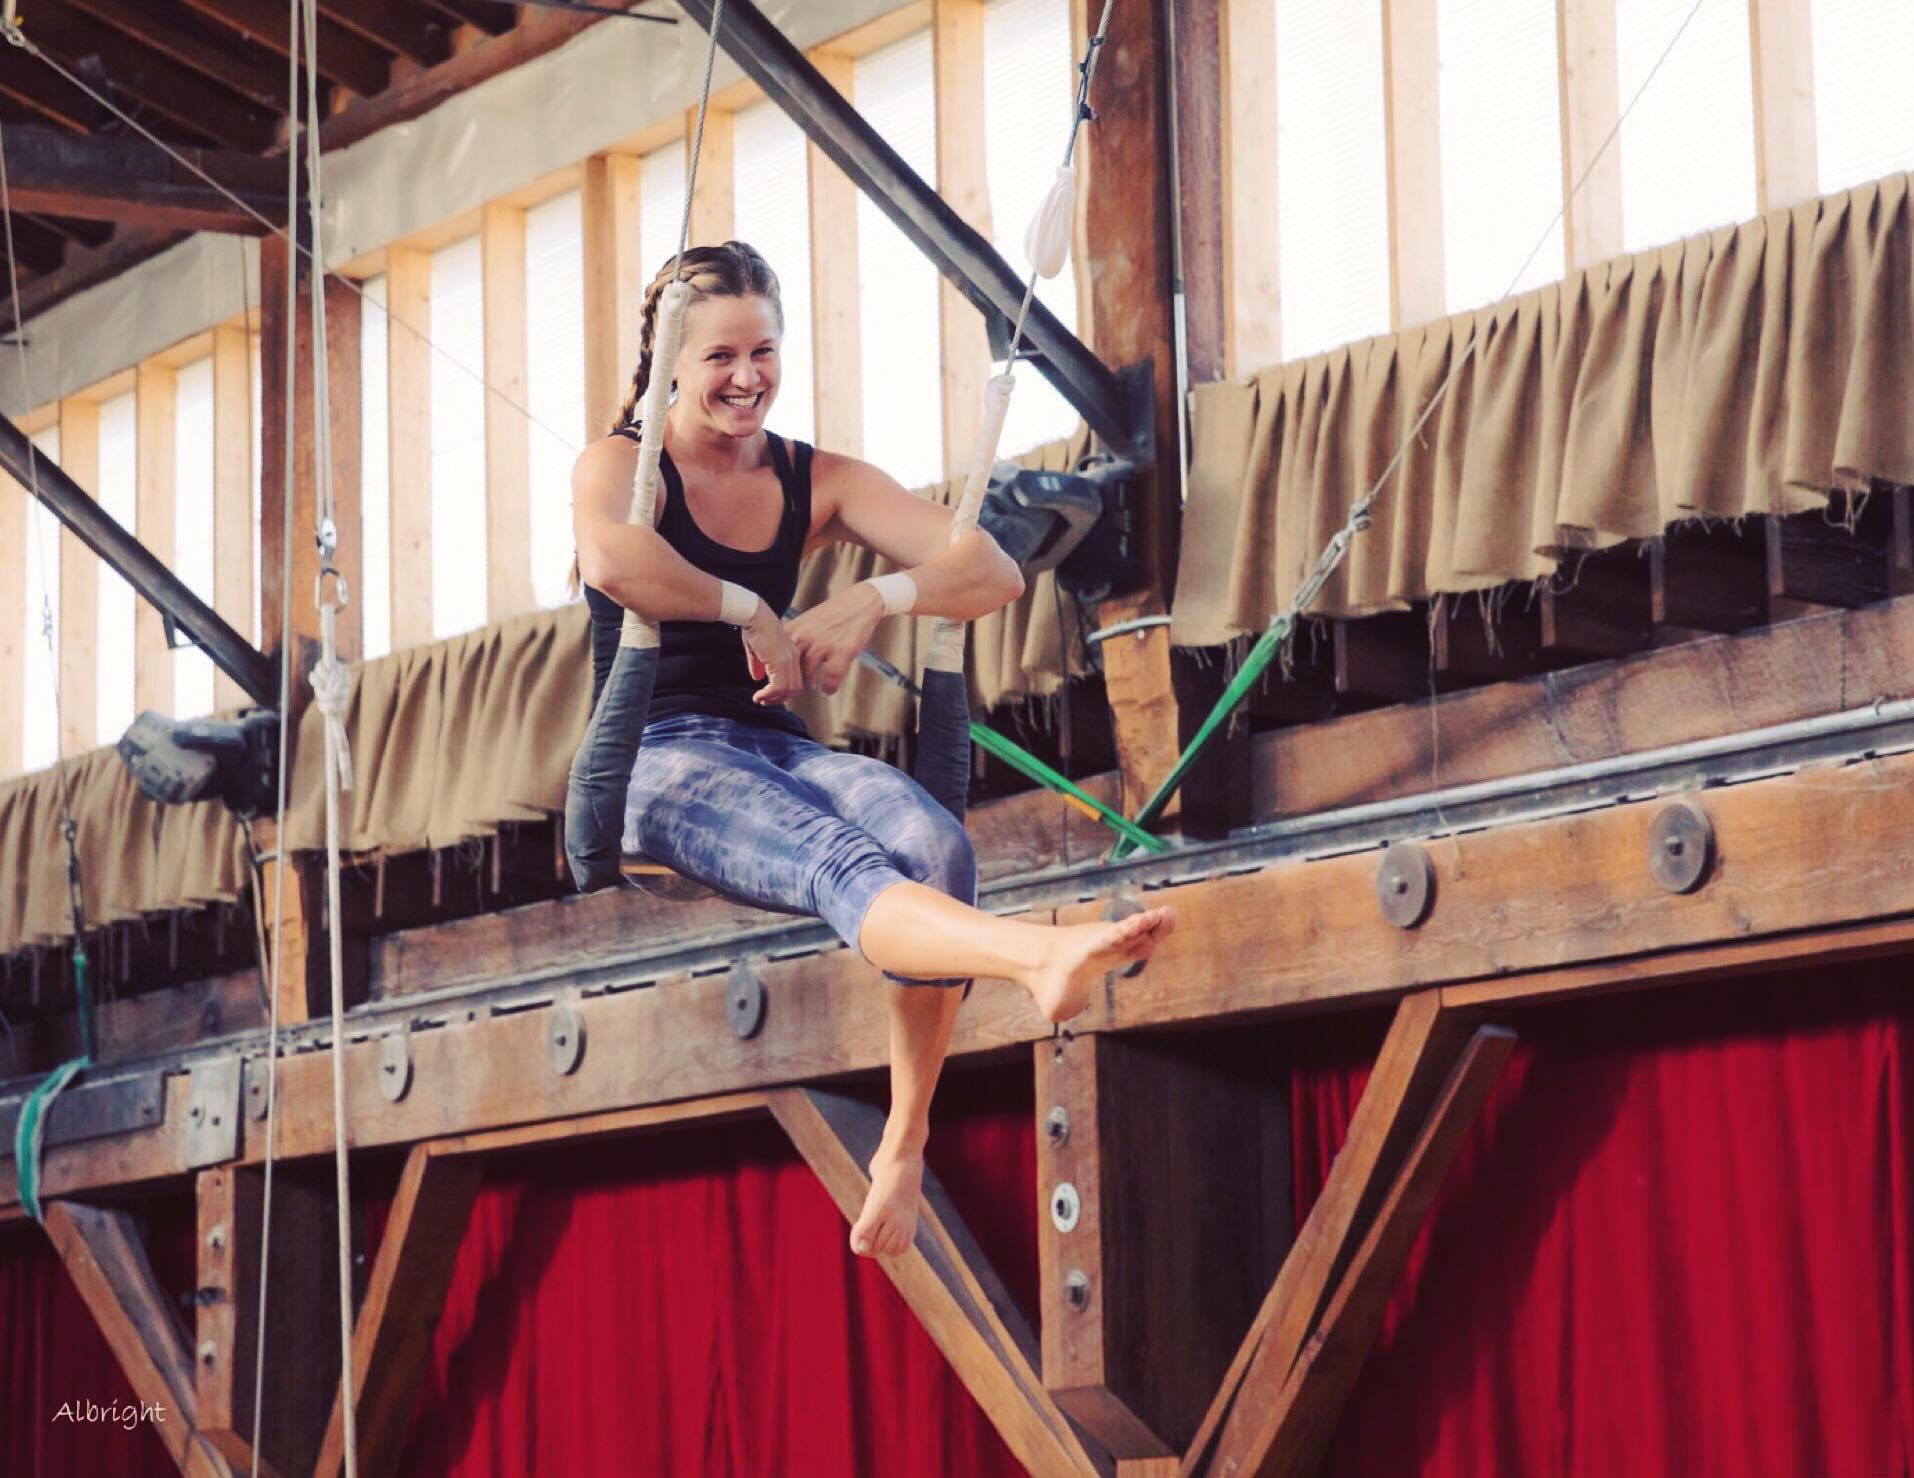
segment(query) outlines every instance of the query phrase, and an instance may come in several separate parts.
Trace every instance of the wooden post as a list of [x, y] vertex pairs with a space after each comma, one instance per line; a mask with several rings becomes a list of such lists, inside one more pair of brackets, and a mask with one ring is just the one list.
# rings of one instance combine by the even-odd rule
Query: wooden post
[[606, 434], [621, 404], [639, 353], [642, 307], [646, 281], [639, 244], [641, 160], [633, 154], [594, 155], [585, 162], [581, 192], [587, 437]]
[[1439, 134], [1439, 96], [1436, 42], [1436, 0], [1383, 0], [1385, 127], [1390, 230], [1391, 325], [1399, 331], [1441, 317], [1446, 310]]
[[[1281, 306], [1278, 225], [1276, 35], [1274, 0], [1222, 0], [1219, 53], [1222, 108], [1213, 125], [1219, 135], [1222, 160], [1227, 348], [1224, 374], [1235, 377], [1281, 362]], [[1186, 203], [1208, 188], [1208, 180], [1191, 169], [1187, 141], [1181, 181]], [[1191, 26], [1178, 34], [1179, 66], [1190, 44], [1203, 35]], [[1192, 238], [1185, 232], [1185, 281], [1194, 283], [1196, 275], [1189, 260]], [[1185, 86], [1178, 97], [1187, 108], [1193, 100], [1193, 89]], [[1186, 121], [1181, 137], [1187, 140], [1191, 131]]]
[[431, 467], [430, 422], [432, 357], [429, 340], [431, 329], [431, 256], [417, 247], [394, 246], [387, 252], [389, 527], [391, 597], [390, 634], [392, 650], [431, 641], [434, 629], [431, 554]]
[[335, 642], [341, 662], [358, 662], [363, 654], [364, 611], [363, 578], [365, 541], [361, 480], [363, 404], [360, 301], [354, 287], [334, 274], [325, 283], [332, 488], [335, 521], [339, 540], [334, 562], [348, 584], [350, 598], [335, 620]]
[[[136, 536], [164, 564], [171, 567], [175, 560], [175, 419], [177, 388], [176, 370], [164, 364], [152, 360], [138, 366], [136, 374]], [[173, 714], [173, 660], [160, 611], [142, 598], [135, 603], [135, 710]]]
[[1197, 1427], [1290, 1243], [1289, 1142], [1286, 1078], [1261, 1072], [1248, 1043], [1190, 1036], [1150, 1038], [1096, 1034], [1035, 1044], [1043, 1379], [1061, 1406], [1119, 1457], [1136, 1458], [1182, 1453]]
[[[932, 0], [932, 37], [938, 194], [969, 224], [988, 240], [992, 232], [985, 156], [984, 115], [984, 41], [985, 7], [981, 0]], [[945, 473], [954, 477], [967, 472], [981, 418], [983, 388], [991, 368], [988, 339], [981, 316], [953, 283], [940, 275], [939, 288]]]
[[[862, 454], [861, 354], [858, 270], [856, 188], [813, 142], [807, 146], [810, 209], [813, 339], [816, 433], [818, 445], [853, 458]], [[818, 70], [847, 100], [853, 99], [854, 60], [841, 54], [821, 49], [809, 57]]]
[[1819, 189], [1810, 0], [1750, 0], [1751, 47], [1758, 207], [1763, 212], [1785, 208], [1815, 197]]
[[[214, 542], [214, 607], [237, 631], [247, 635], [266, 626], [256, 623], [253, 551], [255, 510], [252, 456], [252, 359], [250, 333], [245, 324], [227, 324], [213, 330]], [[252, 701], [225, 672], [215, 672], [214, 710], [227, 711]], [[276, 629], [276, 613], [267, 619]]]
[[[1087, 128], [1078, 151], [1083, 173], [1081, 218], [1089, 245], [1085, 263], [1092, 287], [1088, 300], [1091, 341], [1104, 362], [1116, 368], [1147, 365], [1153, 378], [1153, 410], [1157, 444], [1156, 466], [1142, 476], [1138, 492], [1138, 543], [1148, 583], [1139, 593], [1100, 604], [1093, 618], [1099, 626], [1164, 612], [1174, 575], [1180, 514], [1177, 471], [1175, 381], [1171, 350], [1168, 169], [1169, 147], [1164, 57], [1154, 7], [1116, 7], [1107, 38], [1096, 94], [1099, 122]], [[1133, 814], [1166, 777], [1178, 754], [1175, 704], [1170, 677], [1168, 627], [1160, 626], [1103, 643], [1102, 652], [1124, 785], [1123, 808]], [[1101, 15], [1101, 0], [1074, 0], [1079, 27]]]
[[12, 776], [22, 769], [24, 751], [26, 643], [34, 638], [38, 618], [29, 610], [27, 592], [32, 551], [29, 544], [31, 494], [10, 477], [0, 475], [0, 776]]
[[[59, 651], [59, 752], [64, 758], [97, 746], [98, 636], [99, 558], [64, 526], [60, 532]], [[99, 408], [96, 402], [70, 397], [59, 403], [60, 465], [82, 491], [97, 497], [99, 470]]]
[[[713, 245], [732, 238], [735, 227], [735, 113], [714, 105], [707, 109], [690, 222], [690, 244]], [[685, 111], [685, 139], [687, 178], [689, 182], [697, 122], [696, 109]]]
[[[1557, 0], [1558, 60], [1562, 145], [1564, 220], [1568, 270], [1573, 271], [1622, 253], [1621, 149], [1612, 146], [1597, 160], [1619, 117], [1615, 0]], [[1575, 186], [1588, 173], [1578, 195]]]
[[485, 397], [487, 613], [492, 622], [532, 609], [529, 425], [527, 419], [526, 230], [524, 210], [495, 203], [483, 207], [481, 227]]

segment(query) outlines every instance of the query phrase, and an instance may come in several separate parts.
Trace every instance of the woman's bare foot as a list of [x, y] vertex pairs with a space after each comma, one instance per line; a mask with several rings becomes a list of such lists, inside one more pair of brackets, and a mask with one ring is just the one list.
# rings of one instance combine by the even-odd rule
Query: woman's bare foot
[[1055, 928], [1046, 959], [1025, 982], [1046, 1019], [1056, 1024], [1074, 1017], [1086, 1007], [1093, 986], [1110, 971], [1147, 959], [1174, 928], [1175, 916], [1172, 908], [1165, 906], [1148, 909], [1113, 922], [1063, 926]]
[[924, 1172], [924, 1158], [921, 1151], [894, 1150], [887, 1144], [880, 1144], [870, 1163], [871, 1188], [850, 1234], [850, 1249], [859, 1256], [882, 1257], [899, 1255], [908, 1249], [914, 1238], [918, 1204]]

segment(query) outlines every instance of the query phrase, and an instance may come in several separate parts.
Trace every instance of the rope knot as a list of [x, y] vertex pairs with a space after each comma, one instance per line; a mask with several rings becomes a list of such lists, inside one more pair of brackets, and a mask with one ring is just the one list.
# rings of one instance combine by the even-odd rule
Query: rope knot
[[328, 642], [321, 658], [315, 665], [309, 677], [315, 703], [324, 718], [328, 764], [336, 766], [340, 790], [351, 790], [353, 785], [350, 750], [344, 723], [353, 693], [354, 681], [351, 669], [338, 661]]

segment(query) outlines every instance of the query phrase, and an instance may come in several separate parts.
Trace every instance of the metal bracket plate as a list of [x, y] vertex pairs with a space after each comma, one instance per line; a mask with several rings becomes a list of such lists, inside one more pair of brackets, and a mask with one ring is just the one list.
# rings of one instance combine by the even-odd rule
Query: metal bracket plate
[[187, 1168], [199, 1168], [233, 1159], [237, 1155], [240, 1111], [242, 1059], [237, 1054], [198, 1064], [191, 1069], [186, 1150]]
[[[50, 1146], [131, 1132], [160, 1125], [164, 1117], [164, 1075], [156, 1071], [101, 1084], [78, 1083], [64, 1090], [54, 1101], [46, 1120], [45, 1145]], [[0, 1101], [0, 1160], [13, 1157], [15, 1136], [24, 1096]]]

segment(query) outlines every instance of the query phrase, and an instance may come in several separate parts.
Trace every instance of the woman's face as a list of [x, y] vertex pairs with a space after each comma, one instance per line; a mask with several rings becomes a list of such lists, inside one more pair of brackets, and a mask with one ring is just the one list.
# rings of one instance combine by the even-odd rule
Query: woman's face
[[778, 314], [770, 298], [757, 296], [713, 297], [693, 303], [687, 310], [677, 369], [677, 410], [721, 435], [744, 438], [759, 431], [777, 392], [780, 375]]

